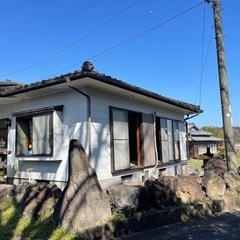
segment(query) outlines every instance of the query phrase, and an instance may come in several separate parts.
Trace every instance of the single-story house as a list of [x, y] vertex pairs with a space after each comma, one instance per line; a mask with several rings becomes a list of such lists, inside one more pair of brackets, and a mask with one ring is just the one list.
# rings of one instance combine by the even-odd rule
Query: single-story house
[[190, 158], [205, 154], [207, 151], [207, 149], [208, 147], [212, 155], [217, 153], [217, 147], [219, 143], [223, 142], [223, 139], [212, 136], [212, 133], [207, 132], [200, 129], [193, 123], [188, 123], [188, 136], [189, 152], [189, 156]]
[[26, 85], [18, 84], [4, 87], [4, 83], [0, 84], [0, 140], [2, 137], [8, 150], [7, 161], [7, 179], [9, 183], [18, 184], [30, 178], [39, 181], [48, 181], [57, 184], [61, 189], [65, 186], [68, 179], [69, 143], [71, 139], [78, 139], [82, 144], [89, 158], [90, 164], [96, 171], [98, 178], [103, 189], [114, 184], [128, 184], [139, 183], [152, 176], [157, 177], [163, 170], [166, 175], [178, 175], [182, 173], [183, 166], [187, 164], [186, 129], [186, 118], [197, 115], [203, 111], [198, 106], [162, 96], [97, 72], [90, 62], [85, 62], [80, 70], [46, 80]]

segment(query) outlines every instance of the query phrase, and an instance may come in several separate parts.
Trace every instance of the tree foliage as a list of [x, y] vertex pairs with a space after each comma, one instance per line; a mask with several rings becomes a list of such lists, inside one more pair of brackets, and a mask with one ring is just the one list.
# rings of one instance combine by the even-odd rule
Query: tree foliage
[[234, 142], [236, 143], [240, 143], [240, 127], [233, 127]]
[[[205, 126], [201, 128], [203, 129], [201, 130], [206, 131], [212, 133], [213, 136], [216, 137], [224, 139], [224, 137], [223, 128], [212, 126]], [[237, 144], [235, 143], [240, 143], [240, 127], [233, 127], [233, 131], [234, 143]]]
[[[223, 128], [211, 126], [205, 126], [201, 128], [203, 129], [202, 130], [207, 132], [212, 133], [212, 136], [220, 138], [224, 140], [224, 135]], [[233, 133], [234, 143], [240, 143], [240, 127], [233, 127]], [[224, 141], [219, 143], [217, 149], [218, 147], [218, 153], [219, 155], [223, 155], [225, 152], [225, 150]]]
[[224, 138], [223, 129], [219, 127], [209, 126], [205, 126], [201, 128], [203, 129], [202, 130], [207, 132], [212, 133], [213, 136], [216, 137], [224, 139], [222, 138]]

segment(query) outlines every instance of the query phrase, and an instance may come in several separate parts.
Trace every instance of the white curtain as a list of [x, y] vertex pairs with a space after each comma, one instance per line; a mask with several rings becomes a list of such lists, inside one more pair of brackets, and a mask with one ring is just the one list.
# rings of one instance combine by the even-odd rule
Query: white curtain
[[113, 120], [113, 131], [114, 151], [114, 170], [119, 170], [129, 168], [130, 161], [129, 146], [129, 140], [128, 119], [128, 113], [129, 112], [120, 110], [114, 109], [112, 110]]
[[186, 134], [185, 127], [183, 122], [179, 122], [179, 134], [180, 148], [180, 152], [181, 160], [187, 160], [187, 146], [186, 142], [187, 144]]
[[161, 140], [162, 158], [162, 162], [165, 163], [169, 161], [169, 146], [168, 137], [167, 120], [165, 119], [161, 119]]
[[38, 116], [33, 117], [33, 124], [32, 135], [33, 139], [32, 144], [32, 148], [33, 154], [49, 154], [51, 153], [50, 140], [50, 114], [46, 115]]

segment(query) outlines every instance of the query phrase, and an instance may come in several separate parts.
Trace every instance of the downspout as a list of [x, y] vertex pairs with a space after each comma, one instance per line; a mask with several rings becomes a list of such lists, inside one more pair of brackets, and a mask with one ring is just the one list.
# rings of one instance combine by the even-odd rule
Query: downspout
[[70, 85], [70, 81], [71, 81], [69, 77], [70, 76], [65, 76], [64, 78], [68, 85], [68, 87], [74, 90], [87, 98], [87, 107], [88, 123], [88, 157], [90, 160], [91, 154], [91, 100], [90, 96], [76, 88]]
[[198, 113], [190, 117], [189, 118], [189, 113], [187, 116], [184, 120], [184, 121], [186, 125], [185, 127], [186, 131], [185, 129], [186, 133], [186, 142], [187, 144], [186, 143], [187, 147], [187, 157], [189, 161], [190, 159], [189, 146], [188, 135], [189, 137], [188, 129], [188, 125], [187, 120], [191, 119], [192, 118], [197, 117], [199, 115], [199, 111]]
[[153, 114], [152, 112], [153, 119], [153, 123], [154, 137], [154, 142], [155, 156], [155, 163], [156, 161], [154, 168], [156, 168], [158, 164], [158, 152], [157, 148], [156, 133], [156, 112], [154, 112]]

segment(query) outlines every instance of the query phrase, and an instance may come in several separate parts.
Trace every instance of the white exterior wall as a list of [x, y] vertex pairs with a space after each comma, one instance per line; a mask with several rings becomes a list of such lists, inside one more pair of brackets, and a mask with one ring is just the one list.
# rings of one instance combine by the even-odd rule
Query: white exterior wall
[[[181, 159], [187, 160], [186, 145], [186, 138], [185, 127], [183, 126], [184, 116], [181, 114], [164, 109], [159, 109], [156, 107], [145, 103], [115, 95], [110, 94], [105, 92], [105, 93], [91, 89], [88, 93], [91, 97], [92, 105], [92, 150], [91, 165], [96, 169], [98, 177], [103, 188], [106, 188], [111, 185], [116, 184], [135, 184], [141, 182], [151, 176], [158, 177], [158, 168], [153, 168], [145, 170], [140, 169], [134, 172], [134, 174], [131, 179], [125, 178], [123, 177], [131, 174], [131, 169], [124, 174], [111, 174], [111, 162], [110, 139], [110, 117], [109, 108], [110, 106], [149, 114], [156, 112], [156, 116], [179, 120], [181, 121], [179, 132], [180, 130], [180, 138], [183, 143], [181, 150]], [[164, 173], [166, 175], [178, 175], [182, 174], [182, 167], [181, 163], [176, 163], [176, 166], [169, 166]]]
[[[47, 96], [17, 103], [1, 107], [0, 119], [8, 117], [12, 120], [12, 124], [8, 132], [8, 149], [13, 152], [7, 156], [8, 170], [8, 178], [15, 178], [14, 183], [18, 184], [21, 178], [28, 180], [29, 174], [27, 171], [28, 168], [33, 168], [31, 175], [31, 179], [43, 179], [55, 182], [62, 188], [66, 185], [68, 174], [68, 155], [69, 143], [71, 139], [79, 139], [83, 145], [83, 146], [87, 151], [87, 132], [86, 128], [87, 124], [87, 102], [85, 97], [74, 91], [69, 91], [62, 93], [54, 94]], [[15, 128], [16, 124], [16, 117], [12, 116], [12, 113], [31, 110], [53, 106], [57, 106], [59, 105], [64, 105], [63, 112], [54, 112], [53, 121], [53, 131], [54, 135], [53, 152], [53, 157], [16, 157], [15, 154], [16, 132]]]
[[[63, 93], [54, 94], [9, 105], [1, 108], [0, 118], [4, 118], [9, 117], [12, 121], [12, 125], [9, 129], [8, 140], [8, 147], [12, 152], [8, 157], [8, 177], [12, 178], [16, 178], [14, 182], [18, 183], [17, 179], [22, 178], [27, 180], [29, 176], [26, 170], [30, 167], [34, 169], [31, 175], [32, 179], [43, 179], [58, 183], [59, 187], [63, 188], [66, 183], [68, 175], [68, 157], [69, 143], [71, 139], [79, 139], [88, 154], [87, 109], [87, 98], [73, 90], [62, 92]], [[132, 179], [124, 179], [124, 175], [112, 175], [111, 170], [110, 132], [110, 120], [109, 107], [111, 106], [144, 113], [149, 114], [156, 112], [156, 116], [169, 118], [183, 121], [184, 115], [152, 106], [145, 103], [93, 89], [89, 89], [85, 92], [91, 97], [91, 157], [90, 162], [92, 166], [96, 171], [103, 188], [107, 187], [113, 184], [124, 183], [140, 182], [146, 177], [145, 170], [138, 170]], [[54, 113], [54, 152], [53, 157], [33, 157], [29, 158], [19, 157], [15, 157], [15, 150], [16, 134], [15, 129], [16, 123], [16, 119], [11, 113], [37, 109], [52, 106], [57, 106], [64, 105], [62, 113]], [[166, 170], [172, 175], [176, 174], [175, 168], [173, 167]], [[150, 173], [157, 177], [158, 171], [152, 169]], [[183, 127], [181, 136], [184, 140], [185, 133]], [[186, 158], [186, 147], [182, 157]]]

